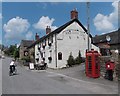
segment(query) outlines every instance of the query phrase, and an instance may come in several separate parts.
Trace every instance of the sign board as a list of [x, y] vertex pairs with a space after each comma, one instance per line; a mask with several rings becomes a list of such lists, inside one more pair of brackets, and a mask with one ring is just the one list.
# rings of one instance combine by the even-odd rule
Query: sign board
[[29, 63], [29, 67], [31, 70], [34, 69], [34, 63]]

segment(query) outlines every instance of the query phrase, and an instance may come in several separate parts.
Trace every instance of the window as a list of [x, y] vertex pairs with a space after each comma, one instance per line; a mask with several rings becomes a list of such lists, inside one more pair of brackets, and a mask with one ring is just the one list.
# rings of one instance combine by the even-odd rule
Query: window
[[101, 55], [104, 56], [109, 56], [110, 54], [110, 49], [104, 48], [100, 48]]
[[39, 58], [36, 58], [36, 62], [39, 62]]
[[58, 54], [58, 60], [62, 60], [62, 53], [60, 51]]

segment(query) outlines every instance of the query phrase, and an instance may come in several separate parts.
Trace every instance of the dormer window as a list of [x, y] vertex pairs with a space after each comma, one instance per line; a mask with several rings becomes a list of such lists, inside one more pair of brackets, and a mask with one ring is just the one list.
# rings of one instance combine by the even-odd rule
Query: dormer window
[[51, 40], [49, 38], [48, 45], [51, 46]]
[[43, 49], [45, 49], [45, 43], [42, 44]]
[[44, 38], [43, 43], [43, 44], [41, 45], [46, 46], [46, 38], [45, 40]]
[[40, 51], [40, 47], [41, 48], [39, 44], [38, 46], [38, 50]]
[[48, 38], [48, 45], [51, 46], [52, 44], [52, 37], [50, 38]]

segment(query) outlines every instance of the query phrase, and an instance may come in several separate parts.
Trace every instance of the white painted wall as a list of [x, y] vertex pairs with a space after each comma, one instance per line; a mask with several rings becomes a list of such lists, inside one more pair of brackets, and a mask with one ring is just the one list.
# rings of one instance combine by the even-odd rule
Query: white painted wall
[[[47, 62], [48, 67], [52, 68], [56, 68], [56, 63], [55, 59], [56, 61], [55, 57], [56, 59], [55, 52], [55, 36], [53, 36], [53, 42], [50, 48], [48, 44], [48, 39], [46, 39], [46, 45], [44, 50], [41, 46], [41, 51], [43, 54], [45, 52], [44, 56], [45, 60], [46, 64]], [[39, 58], [39, 63], [40, 63], [42, 59], [41, 58], [40, 52], [39, 52], [38, 47], [39, 46], [41, 45], [39, 44], [43, 44], [41, 43], [37, 44], [35, 46], [35, 58]], [[49, 55], [50, 56], [52, 57], [52, 61], [50, 63], [48, 59]], [[37, 53], [38, 53], [40, 54], [38, 56]], [[35, 62], [37, 65], [36, 59]], [[51, 50], [51, 54], [50, 52]]]
[[[76, 58], [78, 55], [79, 49], [81, 52], [82, 57], [85, 57], [85, 53], [87, 48], [88, 48], [87, 41], [88, 43], [88, 35], [86, 33], [78, 23], [74, 22], [66, 28], [59, 34], [57, 36], [57, 52], [62, 52], [63, 56], [63, 59], [62, 60], [58, 60], [58, 68], [66, 67], [67, 61], [70, 54], [72, 52], [73, 57]], [[91, 39], [90, 37], [90, 41], [91, 43]], [[68, 31], [71, 30], [71, 32]]]

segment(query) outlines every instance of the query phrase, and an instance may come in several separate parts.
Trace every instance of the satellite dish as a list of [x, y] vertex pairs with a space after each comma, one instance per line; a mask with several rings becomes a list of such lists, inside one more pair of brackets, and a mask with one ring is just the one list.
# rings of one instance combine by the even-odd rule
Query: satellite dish
[[107, 41], [109, 42], [111, 39], [109, 35], [107, 35], [106, 38]]

